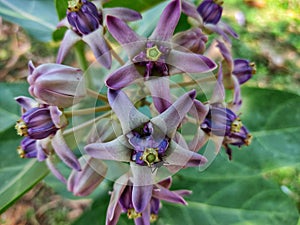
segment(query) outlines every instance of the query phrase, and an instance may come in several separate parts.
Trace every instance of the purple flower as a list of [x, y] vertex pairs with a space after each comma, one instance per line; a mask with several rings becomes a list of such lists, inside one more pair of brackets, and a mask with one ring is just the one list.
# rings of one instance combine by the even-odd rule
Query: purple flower
[[17, 149], [18, 155], [22, 158], [35, 158], [39, 161], [46, 161], [46, 163], [49, 169], [55, 177], [59, 179], [61, 182], [65, 183], [67, 182], [63, 175], [61, 173], [55, 166], [53, 160], [52, 154], [52, 150], [49, 146], [49, 140], [47, 139], [40, 140], [30, 139], [29, 137], [25, 137], [21, 142], [21, 144]]
[[[55, 135], [57, 131], [61, 128], [65, 127], [67, 125], [64, 120], [62, 112], [55, 106], [40, 105], [42, 106], [29, 108], [23, 113], [21, 117], [17, 122], [16, 127], [17, 133], [21, 136], [27, 136], [32, 139], [43, 139], [51, 135]], [[22, 101], [26, 101], [25, 97], [18, 97], [15, 101], [20, 102], [20, 98], [22, 98]]]
[[[150, 188], [153, 183], [157, 173], [163, 171], [161, 176], [169, 175], [170, 173], [174, 173], [185, 167], [193, 167], [203, 165], [207, 161], [205, 157], [186, 148], [178, 144], [175, 140], [177, 128], [185, 116], [192, 106], [195, 95], [195, 91], [190, 91], [182, 96], [166, 110], [162, 113], [154, 118], [150, 119], [136, 109], [124, 92], [109, 90], [108, 95], [109, 103], [119, 119], [122, 127], [123, 135], [109, 142], [88, 144], [85, 148], [87, 154], [95, 158], [106, 160], [110, 160], [122, 162], [130, 162], [130, 166], [133, 176], [133, 182], [135, 186], [141, 186], [145, 187], [138, 196], [147, 199], [149, 195]], [[141, 189], [136, 190], [141, 191]]]
[[240, 84], [242, 84], [249, 80], [252, 76], [252, 75], [256, 73], [256, 66], [254, 62], [250, 62], [249, 60], [245, 59], [234, 59], [233, 63], [234, 63], [232, 74], [236, 76]]
[[89, 45], [99, 63], [103, 65], [104, 67], [109, 68], [111, 67], [111, 55], [109, 51], [109, 47], [104, 37], [104, 32], [105, 21], [106, 15], [111, 15], [116, 16], [120, 18], [125, 21], [132, 21], [136, 20], [141, 19], [141, 15], [137, 12], [129, 9], [121, 8], [97, 9], [97, 6], [93, 3], [87, 0], [72, 0], [68, 1], [69, 7], [68, 5], [67, 17], [61, 21], [58, 25], [58, 27], [65, 26], [72, 28], [66, 32], [63, 40], [60, 47], [57, 58], [57, 63], [61, 63], [64, 59], [70, 49], [74, 44], [80, 40], [82, 40]]
[[82, 171], [73, 170], [68, 178], [67, 187], [69, 191], [73, 192], [74, 195], [79, 196], [86, 196], [92, 193], [95, 189], [103, 180], [105, 176], [107, 171], [107, 167], [101, 160], [86, 156], [82, 156], [79, 160], [80, 163], [82, 168]]
[[18, 153], [21, 158], [36, 158], [39, 160], [37, 161], [42, 161], [46, 159], [47, 157], [47, 156], [43, 148], [39, 145], [37, 145], [37, 140], [29, 138], [30, 137], [26, 137], [21, 141], [21, 145], [17, 148]]
[[94, 31], [99, 28], [103, 22], [102, 13], [101, 11], [98, 11], [97, 7], [91, 2], [87, 0], [74, 0], [72, 1], [68, 1], [68, 5], [67, 19], [69, 23], [72, 27], [74, 31], [80, 35], [85, 35], [90, 33]]
[[169, 81], [163, 78], [170, 75], [183, 72], [188, 73], [201, 73], [213, 70], [216, 66], [214, 62], [205, 56], [179, 51], [173, 48], [171, 41], [172, 36], [181, 14], [181, 4], [179, 0], [174, 0], [167, 5], [162, 14], [156, 27], [148, 39], [141, 37], [134, 32], [129, 26], [119, 19], [111, 16], [107, 16], [107, 25], [108, 29], [112, 35], [119, 43], [123, 45], [129, 56], [130, 61], [126, 64], [109, 75], [106, 81], [106, 85], [113, 90], [119, 90], [129, 85], [138, 79], [143, 78], [147, 85], [154, 99], [154, 103], [158, 111], [162, 112], [168, 108], [172, 102], [169, 91]]
[[30, 94], [37, 99], [42, 103], [49, 105], [54, 105], [62, 108], [71, 106], [77, 103], [83, 99], [86, 95], [86, 91], [84, 79], [82, 71], [79, 69], [59, 64], [54, 64], [50, 63], [41, 65], [35, 68], [31, 60], [28, 65], [29, 69], [29, 74], [27, 79], [30, 85], [29, 90]]
[[232, 28], [225, 23], [220, 20], [222, 15], [223, 8], [222, 7], [223, 1], [221, 0], [203, 0], [197, 8], [191, 3], [185, 0], [182, 0], [182, 10], [185, 14], [193, 19], [193, 23], [197, 26], [198, 26], [205, 31], [209, 33], [214, 32], [222, 36], [225, 40], [225, 41], [230, 42], [230, 40], [228, 36], [229, 35], [235, 38], [238, 38], [238, 36]]
[[[69, 148], [63, 138], [62, 129], [67, 126], [67, 121], [62, 112], [55, 106], [51, 106], [38, 103], [27, 97], [20, 96], [15, 99], [21, 106], [23, 113], [20, 120], [18, 120], [16, 125], [17, 133], [22, 136], [29, 137], [23, 140], [19, 152], [21, 157], [32, 156], [36, 156], [40, 161], [44, 158], [42, 149], [49, 149], [48, 145], [50, 141], [53, 148], [57, 155], [61, 158], [63, 162], [71, 168], [78, 170], [81, 170], [80, 165], [76, 157], [73, 153]], [[47, 143], [42, 148], [41, 143]], [[34, 140], [36, 141], [36, 146], [34, 146]]]
[[111, 197], [107, 212], [106, 225], [113, 225], [117, 224], [119, 218], [122, 213], [126, 213], [129, 219], [134, 219], [135, 225], [146, 225], [157, 220], [161, 202], [161, 200], [169, 202], [178, 204], [187, 205], [187, 202], [183, 198], [183, 196], [191, 194], [191, 191], [185, 190], [169, 191], [172, 181], [170, 176], [168, 178], [150, 186], [149, 198], [145, 199], [141, 199], [143, 202], [144, 207], [140, 208], [136, 206], [137, 199], [138, 199], [134, 189], [140, 189], [143, 187], [136, 187], [130, 182], [130, 178], [128, 174], [126, 174], [121, 177], [115, 182], [113, 192], [111, 193]]
[[244, 59], [233, 59], [229, 50], [224, 43], [218, 41], [218, 43], [217, 47], [219, 48], [222, 55], [224, 59], [223, 67], [224, 73], [223, 71], [225, 82], [224, 84], [226, 88], [232, 88], [232, 86], [234, 86], [233, 82], [231, 79], [233, 74], [237, 79], [239, 84], [242, 84], [249, 80], [252, 76], [252, 75], [256, 73], [256, 68], [255, 63], [248, 61], [250, 60]]
[[223, 1], [221, 0], [205, 0], [198, 6], [197, 10], [200, 15], [202, 18], [204, 23], [209, 23], [216, 24], [220, 21], [222, 14], [223, 9], [221, 5], [223, 4]]
[[230, 160], [232, 157], [232, 153], [231, 149], [228, 145], [234, 145], [240, 147], [244, 145], [248, 146], [251, 142], [252, 136], [247, 129], [243, 124], [241, 120], [234, 112], [229, 109], [224, 107], [211, 105], [210, 110], [201, 126], [202, 130], [211, 135], [221, 136], [224, 137], [223, 143]]

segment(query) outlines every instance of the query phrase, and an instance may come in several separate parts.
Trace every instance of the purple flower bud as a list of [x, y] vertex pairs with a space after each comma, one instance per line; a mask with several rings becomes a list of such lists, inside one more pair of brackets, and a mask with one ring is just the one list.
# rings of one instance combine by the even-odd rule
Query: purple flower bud
[[99, 12], [94, 4], [86, 0], [70, 0], [72, 1], [68, 1], [69, 6], [68, 7], [67, 17], [68, 21], [72, 27], [75, 32], [80, 35], [85, 35], [90, 33], [97, 29], [100, 25], [102, 25], [103, 20], [102, 18], [102, 14]]
[[36, 139], [42, 139], [47, 137], [56, 133], [58, 129], [53, 122], [52, 119], [49, 108], [44, 107], [42, 108], [37, 107], [27, 110], [18, 121], [15, 127], [17, 129], [17, 133], [21, 136], [28, 136], [29, 138]]
[[28, 137], [26, 137], [21, 141], [21, 145], [17, 148], [17, 151], [20, 157], [23, 158], [36, 158], [40, 161], [42, 161], [47, 158], [47, 157], [43, 149], [37, 145], [37, 140], [32, 139]]
[[198, 54], [203, 54], [206, 48], [206, 43], [208, 40], [207, 36], [203, 34], [201, 29], [199, 28], [195, 28], [182, 32], [178, 33], [174, 36], [173, 41], [174, 43], [178, 44], [180, 49], [185, 50], [181, 48], [180, 47], [180, 46], [184, 48], [188, 49], [188, 50]]
[[30, 94], [41, 102], [49, 105], [53, 105], [59, 107], [68, 107], [79, 102], [85, 97], [86, 93], [85, 83], [82, 72], [80, 69], [75, 68], [59, 64], [44, 64], [39, 66], [35, 68], [30, 60], [29, 65], [29, 69], [30, 73], [27, 79], [30, 85], [29, 90]]
[[237, 78], [240, 84], [242, 84], [249, 80], [252, 76], [252, 75], [256, 73], [256, 66], [254, 62], [251, 62], [245, 59], [235, 59], [234, 62], [234, 68], [232, 72]]
[[107, 171], [107, 167], [101, 160], [90, 157], [82, 157], [79, 161], [83, 169], [81, 171], [75, 170], [73, 170], [68, 180], [68, 190], [74, 193], [74, 195], [79, 196], [86, 196], [92, 193], [98, 185], [102, 182]]
[[220, 6], [224, 3], [223, 2], [222, 0], [205, 0], [198, 6], [197, 10], [201, 16], [203, 20], [204, 24], [205, 23], [217, 24], [220, 20], [222, 15], [223, 8]]

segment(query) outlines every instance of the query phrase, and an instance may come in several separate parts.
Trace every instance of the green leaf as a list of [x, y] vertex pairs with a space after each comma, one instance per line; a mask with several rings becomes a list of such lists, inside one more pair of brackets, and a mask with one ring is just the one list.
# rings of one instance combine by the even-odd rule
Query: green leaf
[[66, 16], [66, 12], [68, 7], [68, 0], [56, 0], [54, 1], [56, 10], [59, 20], [61, 20]]
[[14, 101], [14, 97], [21, 95], [26, 95], [28, 87], [27, 83], [12, 84], [0, 83], [1, 94], [6, 97], [0, 98], [0, 114], [1, 118], [0, 127], [0, 181], [1, 179], [0, 188], [0, 214], [4, 211], [20, 197], [30, 189], [48, 173], [48, 170], [44, 163], [40, 163], [33, 160], [23, 159], [19, 158], [16, 150], [21, 141], [21, 137], [17, 136], [14, 125], [20, 116], [20, 106]]
[[1, 98], [0, 99], [0, 118], [2, 118], [0, 121], [0, 133], [13, 126], [20, 117], [20, 107], [14, 99], [16, 97], [20, 95], [26, 95], [28, 87], [28, 84], [26, 83], [13, 84], [7, 83], [0, 83], [0, 88], [2, 96], [6, 96]]
[[35, 160], [24, 159], [20, 159], [16, 151], [21, 139], [17, 136], [14, 128], [13, 127], [3, 132], [0, 133], [0, 178], [1, 181], [0, 186], [0, 214], [3, 212], [19, 198], [41, 180], [48, 173], [48, 169], [44, 163], [38, 162]]
[[8, 0], [0, 0], [0, 16], [4, 19], [14, 23], [18, 24], [27, 31], [29, 35], [30, 35], [38, 40], [46, 42], [51, 41], [52, 37], [52, 32], [56, 29], [56, 25], [58, 21], [55, 11], [53, 0], [38, 0], [30, 1]]
[[128, 8], [141, 12], [151, 8], [157, 4], [163, 2], [160, 0], [150, 0], [146, 1], [142, 0], [132, 1], [114, 0], [112, 0], [104, 4], [104, 7], [124, 7]]
[[[194, 224], [201, 220], [201, 225], [228, 224], [296, 224], [298, 219], [298, 212], [295, 203], [285, 194], [281, 190], [278, 184], [266, 179], [272, 172], [286, 168], [300, 168], [300, 159], [299, 152], [300, 141], [297, 134], [300, 134], [300, 121], [299, 112], [300, 96], [280, 91], [254, 88], [243, 88], [243, 96], [242, 120], [244, 124], [250, 128], [254, 137], [253, 142], [249, 147], [244, 147], [240, 150], [233, 147], [233, 160], [229, 162], [224, 152], [219, 155], [207, 170], [201, 173], [191, 169], [182, 171], [175, 179], [173, 188], [187, 188], [193, 190], [193, 194], [189, 199], [189, 207], [180, 207], [168, 204], [163, 208], [159, 224], [178, 224], [175, 222]], [[179, 215], [187, 215], [181, 219]]]
[[[271, 181], [265, 179], [261, 174], [251, 174], [243, 173], [249, 169], [242, 160], [237, 162], [228, 162], [226, 155], [222, 152], [208, 169], [201, 173], [194, 169], [187, 169], [174, 178], [174, 184], [171, 188], [178, 189], [188, 189], [193, 191], [192, 195], [186, 198], [189, 204], [188, 207], [168, 204], [165, 204], [161, 211], [159, 222], [156, 224], [177, 224], [178, 220], [182, 224], [197, 224], [197, 221], [201, 221], [201, 225], [216, 225], [220, 224], [224, 225], [247, 224], [251, 224], [255, 225], [260, 224], [268, 225], [275, 224], [296, 224], [298, 217], [298, 211], [293, 201], [286, 195], [282, 192], [277, 184]], [[252, 153], [244, 154], [244, 161]]]

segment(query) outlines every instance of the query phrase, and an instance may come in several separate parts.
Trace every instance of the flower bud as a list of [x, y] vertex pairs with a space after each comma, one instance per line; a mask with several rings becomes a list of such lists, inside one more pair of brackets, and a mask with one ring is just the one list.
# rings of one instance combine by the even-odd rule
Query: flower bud
[[222, 15], [223, 8], [220, 6], [224, 3], [223, 2], [222, 0], [205, 0], [198, 6], [197, 10], [201, 16], [203, 20], [204, 24], [205, 23], [217, 24], [220, 20]]
[[85, 97], [86, 93], [85, 83], [82, 72], [80, 69], [75, 68], [59, 64], [44, 64], [39, 66], [35, 68], [30, 60], [29, 65], [29, 71], [30, 73], [27, 79], [30, 85], [29, 90], [30, 94], [41, 102], [46, 104], [64, 108], [64, 107], [68, 107], [79, 102]]
[[32, 139], [42, 139], [55, 134], [59, 128], [57, 128], [53, 122], [50, 112], [50, 109], [45, 107], [43, 108], [35, 107], [25, 112], [22, 116], [17, 122], [16, 126], [14, 127], [17, 129], [17, 133], [21, 136], [27, 136]]
[[91, 194], [98, 185], [102, 182], [107, 171], [107, 167], [101, 160], [90, 157], [81, 157], [79, 160], [80, 163], [82, 168], [83, 168], [82, 171], [73, 170], [68, 180], [68, 190], [74, 193], [74, 195], [79, 196], [85, 196]]
[[67, 15], [68, 22], [69, 22], [75, 32], [80, 35], [85, 35], [90, 33], [97, 29], [101, 24], [102, 26], [102, 16], [93, 3], [88, 1], [89, 0], [72, 0], [67, 3], [69, 3]]
[[249, 80], [252, 76], [252, 75], [256, 73], [256, 68], [255, 63], [249, 61], [245, 59], [235, 59], [234, 62], [234, 68], [232, 72], [237, 78], [240, 84], [242, 84]]
[[207, 36], [203, 34], [201, 29], [199, 28], [195, 28], [182, 32], [176, 34], [173, 39], [173, 42], [195, 53], [199, 54], [203, 54], [206, 48], [206, 43], [208, 40]]
[[18, 155], [19, 153], [20, 158], [36, 158], [39, 160], [37, 161], [42, 161], [46, 159], [47, 158], [47, 154], [40, 144], [39, 144], [37, 140], [32, 139], [28, 137], [26, 137], [21, 141], [21, 145], [17, 148]]

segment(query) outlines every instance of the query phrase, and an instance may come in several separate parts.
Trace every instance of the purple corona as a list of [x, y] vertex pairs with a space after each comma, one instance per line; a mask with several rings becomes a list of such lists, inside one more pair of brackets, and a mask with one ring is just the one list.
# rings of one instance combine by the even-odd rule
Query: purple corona
[[216, 24], [220, 21], [222, 14], [223, 9], [221, 5], [223, 4], [223, 1], [221, 0], [205, 0], [198, 6], [197, 10], [199, 14], [200, 14], [202, 18], [204, 23], [209, 23]]
[[90, 33], [99, 28], [102, 24], [103, 19], [102, 17], [102, 13], [97, 9], [95, 5], [87, 0], [71, 0], [73, 1], [68, 1], [68, 8], [67, 17], [68, 21], [72, 27], [73, 30], [80, 35], [85, 35]]
[[248, 146], [251, 144], [252, 136], [247, 129], [243, 124], [241, 120], [234, 112], [227, 108], [216, 106], [212, 106], [206, 117], [204, 121], [201, 125], [202, 130], [209, 134], [220, 136], [224, 136], [223, 144], [230, 159], [232, 158], [232, 151], [229, 145], [234, 145], [240, 147], [244, 145]]

